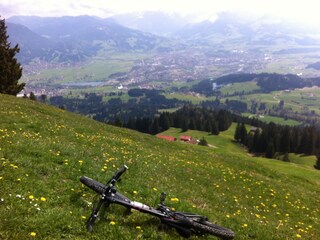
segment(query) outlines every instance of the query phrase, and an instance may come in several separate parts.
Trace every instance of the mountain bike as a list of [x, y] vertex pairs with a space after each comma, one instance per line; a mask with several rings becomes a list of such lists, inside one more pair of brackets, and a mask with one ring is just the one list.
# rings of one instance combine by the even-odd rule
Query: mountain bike
[[192, 234], [201, 235], [210, 234], [223, 239], [232, 239], [235, 237], [235, 233], [231, 230], [209, 222], [207, 217], [192, 213], [184, 212], [179, 212], [167, 207], [165, 203], [166, 194], [163, 192], [160, 197], [160, 204], [155, 208], [151, 207], [139, 202], [133, 201], [118, 192], [115, 186], [116, 182], [120, 180], [121, 175], [127, 170], [127, 166], [124, 164], [120, 170], [116, 171], [114, 175], [105, 185], [90, 178], [85, 176], [80, 177], [80, 181], [85, 185], [100, 195], [98, 203], [94, 206], [91, 214], [86, 222], [87, 230], [92, 233], [95, 222], [99, 217], [99, 212], [102, 207], [107, 207], [111, 204], [118, 204], [126, 207], [130, 213], [132, 208], [143, 213], [149, 214], [158, 217], [163, 225], [166, 225], [175, 228], [182, 237], [189, 238]]

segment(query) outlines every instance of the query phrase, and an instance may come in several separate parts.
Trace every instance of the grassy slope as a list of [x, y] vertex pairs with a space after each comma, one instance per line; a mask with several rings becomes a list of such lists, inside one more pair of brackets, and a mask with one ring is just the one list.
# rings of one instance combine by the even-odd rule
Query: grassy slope
[[[209, 148], [169, 142], [147, 135], [106, 125], [51, 107], [27, 100], [0, 95], [0, 239], [26, 239], [30, 238], [47, 239], [137, 239], [141, 238], [158, 239], [180, 239], [175, 231], [163, 232], [157, 231], [157, 219], [135, 212], [126, 218], [122, 216], [123, 209], [118, 206], [112, 206], [107, 220], [97, 225], [93, 235], [88, 234], [84, 228], [85, 216], [88, 216], [90, 209], [87, 205], [91, 202], [94, 195], [92, 191], [83, 187], [79, 182], [79, 177], [84, 174], [103, 182], [119, 167], [125, 162], [129, 168], [118, 188], [130, 198], [152, 205], [156, 204], [160, 191], [168, 191], [168, 205], [177, 209], [205, 214], [213, 221], [232, 229], [237, 233], [237, 239], [293, 239], [300, 236], [304, 239], [319, 239], [319, 179], [320, 173], [309, 167], [250, 157], [238, 146], [231, 142], [232, 130], [210, 140], [218, 148]], [[170, 198], [179, 198], [179, 202], [171, 201]], [[30, 236], [32, 232], [36, 233], [35, 237]], [[116, 225], [110, 225], [111, 220]]]

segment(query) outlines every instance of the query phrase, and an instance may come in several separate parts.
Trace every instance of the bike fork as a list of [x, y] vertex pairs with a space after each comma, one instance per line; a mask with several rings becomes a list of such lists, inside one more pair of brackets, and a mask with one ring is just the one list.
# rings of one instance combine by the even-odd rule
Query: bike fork
[[93, 231], [93, 227], [98, 216], [99, 211], [103, 204], [107, 205], [106, 206], [106, 208], [109, 204], [105, 202], [105, 200], [104, 196], [102, 196], [97, 206], [97, 207], [94, 208], [93, 211], [90, 216], [88, 220], [87, 221], [87, 228], [89, 232], [92, 232]]

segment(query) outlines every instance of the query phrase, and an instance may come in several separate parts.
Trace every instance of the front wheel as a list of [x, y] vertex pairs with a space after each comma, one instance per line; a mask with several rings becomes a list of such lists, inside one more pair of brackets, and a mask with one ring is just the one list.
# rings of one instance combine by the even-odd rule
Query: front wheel
[[191, 221], [192, 226], [196, 233], [201, 234], [205, 234], [205, 233], [213, 235], [223, 239], [232, 239], [235, 237], [235, 233], [231, 230], [227, 228], [214, 224], [208, 221], [203, 221], [199, 222], [194, 220], [195, 219], [190, 219]]

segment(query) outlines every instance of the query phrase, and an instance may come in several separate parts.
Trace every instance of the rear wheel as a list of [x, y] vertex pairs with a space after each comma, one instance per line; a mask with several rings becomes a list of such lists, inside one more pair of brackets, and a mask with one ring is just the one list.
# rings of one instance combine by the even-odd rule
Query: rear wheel
[[103, 184], [96, 181], [88, 177], [84, 176], [83, 175], [80, 179], [81, 183], [82, 183], [93, 190], [99, 194], [100, 194], [104, 193], [107, 187]]
[[235, 237], [235, 233], [231, 230], [212, 223], [207, 221], [200, 221], [202, 222], [194, 221], [194, 219], [190, 222], [192, 222], [193, 229], [198, 233], [201, 234], [208, 233], [223, 239], [232, 239]]

